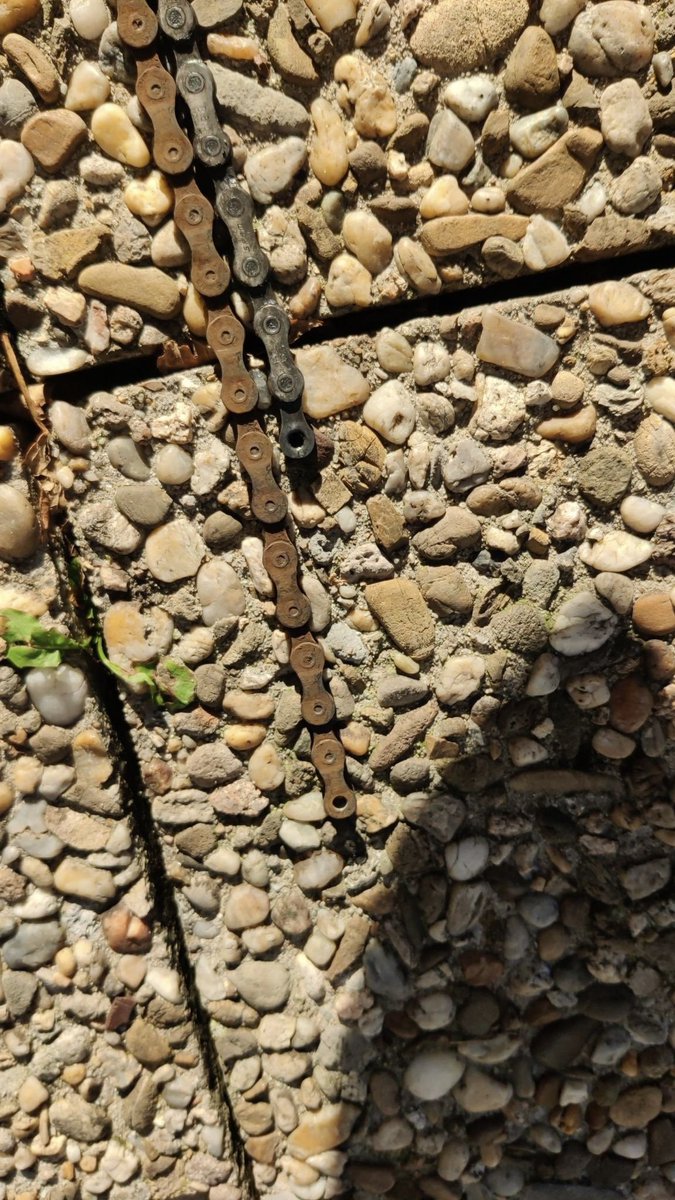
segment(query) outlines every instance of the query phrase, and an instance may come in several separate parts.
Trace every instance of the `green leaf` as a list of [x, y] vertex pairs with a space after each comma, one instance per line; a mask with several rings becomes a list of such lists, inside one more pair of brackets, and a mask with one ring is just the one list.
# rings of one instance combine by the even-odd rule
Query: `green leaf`
[[81, 642], [72, 639], [55, 630], [46, 628], [35, 618], [20, 610], [10, 609], [2, 609], [0, 613], [0, 617], [4, 622], [5, 626], [3, 636], [8, 645], [22, 645], [38, 647], [47, 650], [73, 650], [85, 648], [89, 643], [89, 639]]
[[51, 668], [59, 666], [63, 660], [59, 649], [52, 650], [18, 644], [8, 647], [6, 658], [14, 666], [20, 669], [31, 668]]
[[30, 643], [34, 640], [35, 634], [43, 631], [43, 627], [37, 619], [22, 611], [9, 608], [0, 610], [0, 616], [4, 623], [4, 631], [2, 635], [7, 643]]
[[193, 674], [183, 663], [169, 658], [162, 661], [162, 666], [173, 679], [171, 691], [174, 698], [181, 706], [188, 706], [195, 698], [195, 686]]
[[128, 684], [137, 686], [144, 685], [148, 687], [152, 701], [161, 707], [165, 704], [161, 691], [156, 682], [153, 669], [144, 665], [139, 665], [131, 672], [125, 670], [110, 659], [104, 649], [102, 637], [98, 636], [95, 640], [95, 647], [100, 660], [108, 670]]

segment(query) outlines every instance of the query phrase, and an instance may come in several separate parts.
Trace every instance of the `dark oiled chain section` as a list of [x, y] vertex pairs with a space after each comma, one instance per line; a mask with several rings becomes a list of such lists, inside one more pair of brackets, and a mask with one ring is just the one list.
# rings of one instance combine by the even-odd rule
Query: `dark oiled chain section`
[[[289, 321], [268, 284], [269, 264], [255, 236], [252, 199], [239, 183], [231, 163], [231, 146], [216, 110], [214, 80], [195, 43], [199, 27], [189, 0], [159, 0], [157, 16], [144, 0], [119, 0], [118, 29], [123, 42], [137, 54], [137, 95], [153, 126], [153, 154], [156, 165], [172, 178], [174, 189], [174, 221], [190, 248], [192, 284], [209, 306], [206, 339], [219, 364], [222, 400], [234, 426], [236, 455], [249, 481], [251, 514], [263, 525], [263, 563], [276, 590], [276, 618], [290, 636], [290, 665], [300, 683], [302, 717], [312, 732], [311, 760], [323, 783], [325, 813], [336, 819], [350, 817], [356, 809], [356, 799], [345, 778], [345, 749], [330, 727], [335, 718], [335, 705], [323, 682], [324, 651], [310, 631], [311, 606], [300, 585], [298, 553], [287, 529], [288, 503], [275, 475], [274, 448], [258, 416], [258, 388], [243, 359], [245, 330], [223, 298], [232, 274], [252, 304], [254, 329], [266, 351], [268, 362], [267, 386], [278, 407], [280, 448], [286, 460], [312, 462], [316, 438], [301, 409], [303, 379], [289, 347]], [[232, 246], [232, 268], [215, 247], [214, 232], [216, 218], [224, 224]], [[176, 105], [179, 94], [192, 124], [192, 143], [181, 126]], [[173, 65], [173, 74], [163, 64], [160, 53]], [[215, 197], [213, 205], [200, 185]], [[165, 42], [158, 45], [160, 30]]]

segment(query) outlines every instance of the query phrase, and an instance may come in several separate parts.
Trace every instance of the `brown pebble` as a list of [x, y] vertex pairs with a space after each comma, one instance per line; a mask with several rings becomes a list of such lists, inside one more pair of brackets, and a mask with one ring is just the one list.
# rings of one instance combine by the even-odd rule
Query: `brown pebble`
[[610, 722], [615, 729], [625, 734], [630, 734], [635, 732], [643, 726], [651, 714], [653, 706], [653, 700], [651, 692], [636, 676], [628, 676], [615, 684], [611, 691], [610, 698]]
[[60, 77], [54, 65], [44, 52], [33, 42], [19, 33], [10, 33], [3, 40], [2, 46], [7, 56], [24, 75], [46, 103], [54, 103], [60, 96]]
[[632, 617], [634, 625], [639, 632], [650, 637], [663, 637], [675, 632], [675, 611], [669, 596], [667, 592], [654, 592], [640, 597], [634, 602]]
[[76, 149], [87, 137], [87, 126], [79, 115], [66, 109], [57, 109], [46, 112], [39, 113], [29, 119], [22, 131], [21, 138], [22, 143], [44, 170], [50, 173], [55, 173], [63, 167]]
[[649, 677], [660, 682], [672, 679], [675, 675], [675, 647], [663, 641], [655, 639], [644, 643], [644, 649], [646, 666]]
[[554, 441], [558, 440], [574, 445], [591, 441], [595, 433], [597, 418], [595, 408], [591, 405], [585, 405], [576, 412], [568, 416], [550, 418], [543, 421], [536, 427], [536, 431], [541, 437]]

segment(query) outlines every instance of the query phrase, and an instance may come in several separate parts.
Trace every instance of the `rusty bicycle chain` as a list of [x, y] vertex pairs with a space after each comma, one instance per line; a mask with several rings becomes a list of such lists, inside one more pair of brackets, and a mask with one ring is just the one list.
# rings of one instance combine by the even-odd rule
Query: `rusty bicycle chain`
[[[311, 760], [323, 782], [325, 813], [338, 820], [353, 815], [357, 803], [344, 777], [345, 751], [330, 726], [335, 716], [335, 703], [323, 684], [324, 652], [308, 628], [311, 615], [310, 603], [300, 587], [297, 550], [285, 527], [288, 511], [287, 498], [273, 475], [273, 446], [257, 416], [258, 389], [243, 360], [244, 328], [223, 298], [233, 276], [246, 293], [254, 312], [253, 326], [265, 347], [269, 364], [268, 387], [278, 406], [281, 451], [288, 460], [302, 460], [314, 453], [315, 439], [301, 409], [303, 378], [294, 362], [288, 341], [289, 321], [267, 282], [269, 265], [254, 232], [252, 199], [238, 182], [231, 161], [231, 144], [217, 117], [214, 80], [196, 45], [198, 26], [189, 0], [159, 0], [157, 13], [143, 0], [119, 0], [117, 21], [120, 38], [135, 53], [137, 64], [136, 94], [153, 127], [153, 158], [157, 167], [172, 178], [175, 223], [190, 248], [192, 285], [209, 305], [206, 338], [219, 363], [222, 399], [235, 424], [235, 452], [250, 482], [250, 502], [253, 515], [263, 527], [263, 563], [276, 589], [276, 617], [290, 638], [290, 665], [301, 685], [301, 713], [312, 734]], [[214, 244], [217, 217], [225, 225], [232, 245], [232, 271]], [[178, 94], [186, 106], [194, 135], [192, 143], [181, 127], [176, 107]], [[196, 165], [213, 188], [213, 206], [189, 170]], [[160, 58], [160, 32], [167, 43], [161, 47], [174, 67], [175, 79]]]

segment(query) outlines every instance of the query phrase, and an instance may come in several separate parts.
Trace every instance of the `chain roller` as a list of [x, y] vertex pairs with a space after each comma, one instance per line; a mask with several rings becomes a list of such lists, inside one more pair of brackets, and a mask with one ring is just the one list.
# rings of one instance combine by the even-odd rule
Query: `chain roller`
[[[212, 302], [223, 296], [230, 282], [230, 267], [215, 248], [214, 223], [216, 214], [226, 227], [232, 246], [232, 273], [253, 304], [255, 331], [265, 348], [269, 365], [267, 378], [261, 375], [260, 387], [277, 401], [281, 450], [287, 459], [308, 460], [315, 450], [315, 437], [300, 407], [304, 383], [289, 348], [289, 321], [267, 284], [270, 265], [255, 236], [252, 199], [238, 183], [230, 162], [231, 145], [218, 120], [213, 77], [194, 42], [198, 24], [189, 0], [159, 0], [157, 17], [144, 0], [118, 0], [118, 29], [123, 42], [138, 53], [137, 95], [153, 126], [153, 155], [157, 167], [176, 178], [174, 221], [190, 247], [192, 284], [201, 296]], [[244, 328], [223, 302], [209, 311], [206, 339], [219, 363], [222, 399], [235, 427], [235, 452], [249, 480], [251, 512], [263, 527], [263, 563], [275, 587], [277, 620], [290, 636], [290, 665], [300, 684], [302, 717], [312, 732], [311, 760], [323, 782], [325, 812], [335, 820], [351, 816], [357, 807], [355, 797], [345, 780], [345, 750], [330, 727], [335, 717], [335, 704], [324, 684], [325, 653], [308, 628], [312, 608], [300, 585], [298, 553], [286, 527], [288, 501], [274, 474], [274, 449], [258, 418], [259, 388], [244, 363]], [[192, 165], [212, 174], [215, 209], [194, 178], [180, 179]], [[168, 40], [176, 74], [175, 80], [152, 50], [160, 28]], [[191, 144], [176, 116], [176, 94], [181, 96], [190, 118], [193, 136]]]

